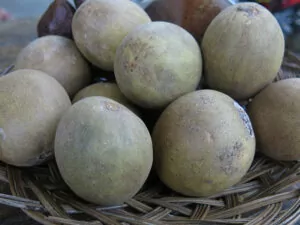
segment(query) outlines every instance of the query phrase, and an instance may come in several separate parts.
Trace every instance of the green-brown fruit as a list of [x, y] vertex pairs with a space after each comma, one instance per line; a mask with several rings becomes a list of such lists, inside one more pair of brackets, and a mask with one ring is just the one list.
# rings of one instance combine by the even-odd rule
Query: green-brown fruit
[[47, 36], [41, 37], [34, 40], [23, 49], [21, 51], [17, 57], [15, 64], [15, 70], [20, 69], [31, 69], [40, 70], [55, 78], [66, 90], [71, 98], [80, 90], [91, 83], [91, 77], [89, 65], [78, 50], [74, 42], [67, 38], [55, 35], [49, 35]]
[[134, 2], [127, 0], [88, 0], [83, 2], [77, 10], [73, 18], [72, 27], [74, 39], [78, 47], [84, 56], [93, 64], [104, 70], [113, 71], [113, 64], [117, 47], [118, 47], [122, 40], [128, 33], [141, 24], [149, 23], [151, 20], [144, 10]]
[[139, 117], [122, 105], [115, 101], [104, 97], [96, 96], [83, 99], [75, 103], [62, 118], [58, 126], [55, 142], [55, 155], [58, 167], [63, 178], [72, 190], [80, 197], [90, 202], [102, 205], [118, 205], [128, 200], [136, 194], [145, 182], [150, 172], [153, 160], [153, 153], [151, 137], [145, 125]]
[[300, 160], [300, 104], [299, 106], [300, 98], [300, 78], [290, 78], [273, 83], [269, 85], [257, 95], [254, 98], [249, 104], [248, 107], [249, 116], [252, 122], [257, 139], [257, 146], [259, 151], [272, 158], [278, 160], [283, 160], [287, 161], [296, 160]]
[[175, 191], [187, 196], [207, 196], [215, 194], [239, 182], [249, 169], [253, 160], [255, 152], [255, 137], [253, 132], [251, 123], [244, 109], [230, 97], [220, 92], [208, 89], [193, 92], [179, 98], [169, 105], [164, 111], [156, 124], [152, 135], [154, 150], [154, 164], [157, 172], [161, 180], [169, 187]]
[[205, 32], [202, 43], [202, 47], [204, 60], [206, 81], [210, 88], [220, 91], [227, 94], [237, 100], [244, 100], [253, 96], [274, 80], [281, 65], [284, 53], [285, 46], [283, 33], [275, 17], [264, 7], [256, 3], [238, 3], [228, 7], [219, 13], [212, 21]]
[[198, 84], [202, 75], [202, 60], [201, 51], [196, 41], [191, 34], [177, 25], [166, 22], [152, 22], [141, 26], [136, 29], [124, 38], [117, 50], [114, 67], [114, 70], [117, 83], [120, 89], [127, 98], [139, 106], [146, 108], [163, 108], [180, 96], [192, 91], [196, 90]]
[[137, 114], [137, 110], [135, 106], [128, 100], [126, 98], [122, 93], [116, 83], [104, 82], [99, 82], [97, 83], [96, 83], [86, 87], [78, 92], [73, 99], [72, 103], [74, 104], [76, 102], [84, 98], [94, 96], [101, 96], [106, 97], [112, 99], [125, 106]]
[[53, 154], [55, 131], [60, 118], [67, 109], [71, 106], [71, 102], [64, 88], [52, 77], [40, 71], [26, 69], [22, 69], [10, 73], [0, 78], [0, 160], [6, 163], [17, 166], [32, 166], [40, 164], [49, 159]]

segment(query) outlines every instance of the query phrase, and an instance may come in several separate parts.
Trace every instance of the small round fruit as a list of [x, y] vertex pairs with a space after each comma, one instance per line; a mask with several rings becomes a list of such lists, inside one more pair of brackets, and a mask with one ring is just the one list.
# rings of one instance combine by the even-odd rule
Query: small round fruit
[[259, 151], [272, 158], [278, 160], [289, 161], [296, 160], [300, 160], [300, 104], [299, 106], [300, 98], [300, 78], [290, 78], [273, 83], [269, 85], [257, 95], [254, 98], [248, 105], [248, 111], [257, 139], [257, 146]]
[[163, 108], [180, 96], [192, 91], [196, 90], [198, 84], [202, 75], [202, 60], [201, 51], [196, 41], [191, 34], [182, 28], [174, 24], [166, 22], [153, 22], [143, 25], [136, 29], [124, 38], [117, 50], [114, 68], [117, 83], [120, 89], [127, 98], [139, 106], [146, 108]]
[[227, 94], [237, 100], [245, 100], [253, 96], [274, 80], [280, 68], [283, 59], [285, 44], [283, 33], [275, 17], [266, 8], [256, 3], [250, 2], [248, 3], [244, 2], [235, 4], [226, 8], [217, 15], [212, 21], [205, 32], [201, 46], [205, 63], [204, 68], [206, 81], [209, 87]]
[[126, 35], [137, 26], [151, 21], [146, 12], [139, 6], [135, 3], [129, 0], [87, 0], [77, 9], [72, 21], [72, 28], [74, 39], [78, 47], [84, 56], [93, 64], [104, 70], [113, 71], [113, 65], [116, 49]]
[[30, 43], [23, 49], [21, 51], [17, 57], [15, 64], [15, 70], [20, 69], [33, 69], [43, 71], [56, 79], [66, 90], [70, 97], [77, 93], [81, 89], [90, 84], [91, 80], [90, 68], [87, 62], [78, 50], [74, 42], [67, 38], [55, 35], [50, 35], [42, 37], [36, 39]]
[[137, 114], [137, 110], [129, 100], [127, 100], [118, 87], [117, 84], [108, 82], [99, 82], [94, 84], [93, 84], [86, 87], [81, 90], [77, 93], [73, 99], [72, 103], [74, 104], [76, 102], [87, 97], [96, 96], [101, 96], [109, 98], [116, 101], [121, 104], [125, 106]]
[[90, 202], [106, 206], [121, 204], [131, 198], [138, 192], [145, 182], [150, 172], [153, 160], [153, 153], [151, 137], [145, 125], [139, 117], [122, 105], [115, 101], [105, 97], [95, 96], [85, 98], [75, 103], [62, 118], [58, 126], [55, 142], [55, 155], [58, 167], [63, 178], [72, 190], [80, 197]]
[[32, 166], [40, 164], [44, 162], [53, 156], [54, 140], [57, 125], [64, 112], [72, 105], [68, 95], [64, 89], [55, 79], [41, 71], [26, 69], [22, 69], [10, 73], [0, 78], [0, 160], [8, 164], [16, 166]]
[[156, 124], [152, 135], [154, 150], [154, 164], [159, 177], [166, 185], [175, 191], [187, 196], [207, 196], [215, 194], [239, 182], [249, 169], [253, 160], [255, 152], [255, 137], [253, 132], [251, 123], [246, 113], [241, 106], [228, 96], [220, 92], [208, 89], [193, 92], [179, 98], [169, 105], [162, 114]]

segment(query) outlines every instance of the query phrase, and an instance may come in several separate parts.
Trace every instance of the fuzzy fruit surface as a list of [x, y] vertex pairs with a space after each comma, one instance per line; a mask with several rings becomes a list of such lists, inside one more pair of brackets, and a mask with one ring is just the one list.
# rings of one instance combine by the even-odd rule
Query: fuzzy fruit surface
[[259, 151], [276, 160], [282, 160], [287, 161], [300, 160], [300, 117], [299, 119], [300, 111], [300, 78], [291, 78], [289, 79], [281, 80], [271, 84], [262, 91], [252, 100], [248, 106], [248, 110], [257, 138], [257, 143]]
[[114, 68], [116, 80], [119, 87], [126, 97], [139, 106], [146, 108], [162, 108], [164, 107], [180, 96], [189, 92], [196, 90], [202, 75], [202, 57], [200, 48], [193, 36], [185, 30], [177, 25], [166, 22], [153, 22], [140, 26], [124, 38], [120, 46], [118, 47], [114, 64]]
[[217, 15], [207, 28], [202, 41], [202, 50], [205, 63], [204, 68], [206, 81], [209, 87], [227, 94], [236, 100], [244, 100], [252, 97], [274, 80], [280, 68], [283, 58], [285, 45], [282, 31], [275, 17], [264, 7], [256, 3], [238, 3], [226, 8]]
[[37, 70], [27, 69], [21, 69], [8, 73], [6, 76], [0, 77], [0, 160], [8, 164], [16, 166], [33, 166], [41, 164], [50, 159], [53, 155], [55, 131], [60, 118], [71, 105], [71, 102], [67, 93], [63, 87], [52, 77], [45, 73]]
[[77, 195], [87, 201], [102, 205], [118, 205], [123, 203], [133, 197], [140, 189], [145, 182], [150, 172], [153, 160], [153, 153], [151, 137], [145, 125], [140, 118], [128, 109], [119, 103], [109, 98], [97, 96], [85, 98], [75, 103], [62, 118], [57, 129], [55, 141], [55, 156], [58, 167], [64, 180]]
[[179, 98], [169, 105], [164, 111], [156, 123], [152, 136], [154, 149], [154, 164], [159, 177], [166, 185], [175, 191], [187, 196], [209, 196], [222, 191], [239, 182], [243, 177], [251, 166], [255, 152], [255, 137], [253, 132], [251, 123], [248, 116], [241, 106], [236, 103], [232, 98], [220, 92], [208, 89], [193, 92]]
[[33, 69], [42, 71], [55, 78], [65, 89], [71, 98], [80, 90], [91, 83], [91, 71], [88, 63], [78, 50], [73, 40], [64, 37], [55, 35], [48, 35], [36, 39], [31, 42], [20, 51], [16, 58], [14, 70], [23, 69]]

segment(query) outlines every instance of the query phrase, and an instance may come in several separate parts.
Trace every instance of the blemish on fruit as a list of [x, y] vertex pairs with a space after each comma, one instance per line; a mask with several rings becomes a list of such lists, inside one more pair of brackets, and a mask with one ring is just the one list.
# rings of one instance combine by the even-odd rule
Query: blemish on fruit
[[238, 111], [241, 119], [242, 119], [245, 126], [249, 132], [250, 136], [253, 137], [254, 137], [254, 133], [252, 125], [249, 117], [242, 107], [235, 101], [234, 100], [234, 105], [235, 107]]

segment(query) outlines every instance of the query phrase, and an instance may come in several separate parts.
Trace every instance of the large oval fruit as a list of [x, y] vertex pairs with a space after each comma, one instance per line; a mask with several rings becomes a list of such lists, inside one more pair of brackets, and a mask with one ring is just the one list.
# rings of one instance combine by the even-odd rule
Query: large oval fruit
[[115, 74], [117, 83], [120, 89], [127, 98], [138, 105], [145, 108], [162, 108], [180, 96], [187, 93], [195, 90], [201, 78], [202, 72], [202, 60], [201, 51], [195, 39], [184, 29], [174, 24], [166, 22], [151, 22], [137, 28], [124, 38], [117, 50], [114, 67]]
[[257, 137], [257, 143], [259, 151], [276, 160], [300, 160], [300, 104], [299, 106], [300, 98], [300, 78], [290, 78], [273, 83], [268, 86], [257, 95], [254, 98], [248, 105], [248, 110], [250, 118], [253, 124], [253, 127]]
[[91, 77], [89, 65], [78, 50], [74, 42], [67, 38], [55, 35], [48, 35], [36, 39], [27, 45], [19, 54], [16, 59], [15, 65], [14, 69], [33, 69], [42, 71], [53, 77], [65, 88], [71, 98], [72, 96], [91, 82]]
[[64, 180], [75, 193], [82, 198], [88, 201], [103, 205], [115, 205], [120, 204], [134, 196], [140, 189], [149, 175], [153, 159], [153, 154], [151, 137], [144, 123], [132, 112], [122, 105], [111, 99], [104, 97], [97, 96], [95, 97], [87, 97], [75, 103], [62, 118], [58, 126], [55, 142], [55, 154], [57, 165]]
[[207, 84], [212, 88], [225, 93], [237, 100], [244, 100], [253, 96], [274, 80], [281, 65], [284, 53], [284, 39], [282, 31], [275, 17], [264, 7], [256, 3], [238, 3], [228, 7], [218, 14], [210, 24], [205, 32], [202, 43], [202, 47], [205, 64], [205, 76]]
[[43, 163], [53, 155], [54, 141], [56, 127], [63, 113], [71, 106], [71, 102], [64, 88], [52, 77], [40, 71], [26, 69], [22, 69], [10, 73], [0, 79], [0, 160], [6, 163], [17, 166], [31, 166]]
[[116, 49], [126, 35], [137, 26], [151, 21], [149, 17], [143, 9], [134, 2], [127, 0], [88, 0], [83, 3], [80, 6], [73, 17], [72, 28], [74, 39], [78, 47], [84, 56], [93, 64], [104, 70], [113, 71], [113, 65]]
[[255, 151], [255, 137], [253, 132], [251, 123], [246, 113], [241, 106], [228, 96], [220, 92], [206, 89], [190, 93], [179, 98], [169, 105], [162, 114], [155, 126], [152, 137], [153, 141], [155, 159], [154, 164], [157, 172], [161, 180], [168, 186], [175, 191], [188, 196], [208, 196], [219, 192], [239, 182], [249, 169], [254, 157]]

